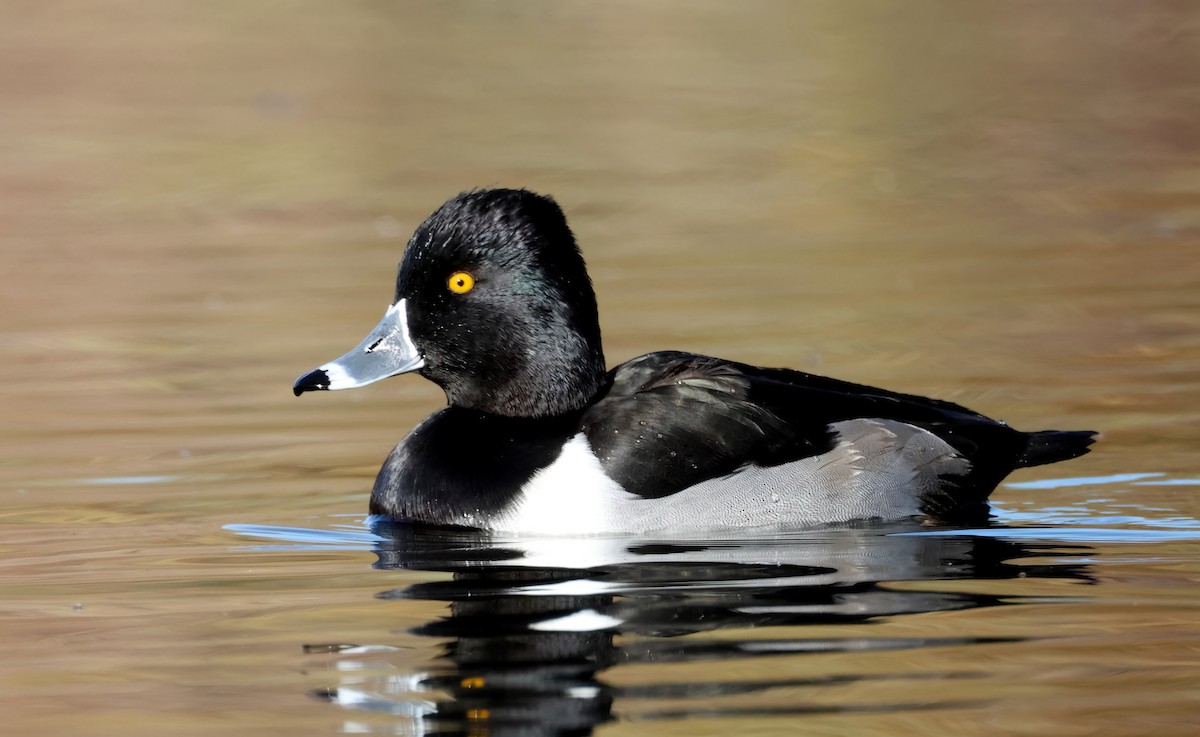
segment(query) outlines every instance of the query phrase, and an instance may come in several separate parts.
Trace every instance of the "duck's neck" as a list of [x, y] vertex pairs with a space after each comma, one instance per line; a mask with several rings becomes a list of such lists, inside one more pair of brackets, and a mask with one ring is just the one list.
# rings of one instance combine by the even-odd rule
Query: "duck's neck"
[[553, 351], [536, 351], [523, 357], [524, 361], [519, 366], [497, 367], [495, 373], [472, 383], [471, 389], [452, 392], [447, 388], [447, 397], [450, 405], [474, 409], [491, 414], [512, 417], [542, 418], [570, 414], [583, 409], [602, 391], [606, 381], [604, 358], [601, 350], [582, 352], [569, 352], [570, 358], [566, 358], [561, 349]]
[[583, 334], [569, 333], [554, 340], [510, 346], [510, 350], [477, 352], [489, 358], [474, 364], [469, 372], [439, 366], [427, 366], [420, 373], [442, 387], [451, 406], [507, 417], [520, 418], [545, 418], [573, 413], [583, 409], [603, 390], [606, 380], [604, 357], [598, 340], [590, 340]]

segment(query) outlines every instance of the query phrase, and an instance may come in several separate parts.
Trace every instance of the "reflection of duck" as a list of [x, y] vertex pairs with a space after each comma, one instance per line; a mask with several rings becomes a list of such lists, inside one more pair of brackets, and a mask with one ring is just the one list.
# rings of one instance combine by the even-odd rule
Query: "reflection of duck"
[[298, 379], [294, 392], [355, 387], [414, 370], [443, 387], [450, 405], [423, 422], [393, 450], [376, 481], [370, 504], [373, 513], [437, 524], [555, 534], [807, 526], [858, 519], [900, 519], [924, 514], [946, 521], [978, 516], [990, 491], [1014, 468], [1056, 462], [1086, 453], [1093, 432], [1020, 432], [956, 404], [877, 389], [788, 370], [763, 368], [681, 352], [659, 352], [636, 358], [606, 374], [595, 301], [585, 266], [560, 208], [551, 200], [520, 189], [467, 192], [446, 203], [417, 229], [402, 260], [393, 303], [379, 326], [353, 351]]
[[[1074, 564], [1026, 565], [1020, 560], [1046, 554], [1039, 545], [966, 535], [910, 535], [896, 529], [838, 530], [773, 539], [686, 543], [607, 540], [607, 553], [597, 541], [499, 541], [471, 533], [436, 532], [398, 525], [379, 528], [388, 540], [378, 545], [379, 567], [453, 572], [453, 580], [420, 583], [381, 594], [381, 598], [447, 601], [450, 614], [415, 629], [418, 634], [445, 640], [444, 667], [409, 678], [387, 677], [391, 685], [370, 690], [364, 683], [329, 691], [328, 697], [349, 707], [381, 709], [422, 699], [427, 708], [412, 734], [435, 724], [451, 733], [486, 723], [487, 734], [582, 734], [616, 716], [644, 719], [740, 713], [796, 714], [828, 709], [904, 710], [930, 704], [881, 703], [818, 707], [804, 700], [805, 687], [827, 687], [867, 680], [958, 679], [975, 673], [830, 674], [782, 668], [776, 677], [748, 680], [735, 674], [767, 670], [752, 664], [762, 657], [819, 653], [849, 653], [995, 642], [993, 637], [807, 637], [795, 627], [863, 622], [878, 617], [1004, 605], [1008, 600], [996, 595], [950, 590], [924, 591], [888, 587], [886, 582], [1003, 579], [1034, 577], [1089, 580], [1084, 566]], [[671, 663], [694, 665], [688, 672], [703, 679], [683, 681], [661, 676], [636, 685], [614, 686], [600, 675], [617, 665], [634, 665], [674, 674]], [[587, 569], [548, 564], [555, 556], [565, 561], [585, 554], [601, 556]], [[703, 662], [745, 661], [737, 668], [705, 668]], [[770, 692], [787, 686], [787, 700], [772, 700]], [[1055, 543], [1055, 556], [1061, 559], [1072, 552]]]

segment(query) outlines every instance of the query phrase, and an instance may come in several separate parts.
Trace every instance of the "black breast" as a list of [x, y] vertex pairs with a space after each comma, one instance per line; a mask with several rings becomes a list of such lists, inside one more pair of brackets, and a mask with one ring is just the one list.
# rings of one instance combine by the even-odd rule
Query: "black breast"
[[447, 407], [425, 420], [392, 451], [376, 479], [370, 503], [370, 513], [433, 524], [481, 527], [505, 511], [519, 494], [523, 485], [540, 469], [552, 463], [578, 428], [578, 414], [548, 418], [510, 418], [457, 407]]

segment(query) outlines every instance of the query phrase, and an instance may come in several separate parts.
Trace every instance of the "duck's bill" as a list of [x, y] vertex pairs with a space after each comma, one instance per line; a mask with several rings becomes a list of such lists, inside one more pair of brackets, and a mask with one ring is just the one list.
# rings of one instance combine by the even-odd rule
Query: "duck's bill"
[[417, 370], [424, 366], [424, 360], [414, 343], [408, 329], [407, 320], [406, 300], [402, 299], [389, 308], [380, 322], [360, 344], [344, 355], [299, 378], [293, 386], [296, 397], [307, 391], [348, 389], [363, 386], [388, 377]]

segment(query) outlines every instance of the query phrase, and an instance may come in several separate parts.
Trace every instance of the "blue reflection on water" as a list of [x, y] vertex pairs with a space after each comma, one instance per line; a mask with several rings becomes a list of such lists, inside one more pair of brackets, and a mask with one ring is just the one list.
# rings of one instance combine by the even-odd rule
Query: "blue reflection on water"
[[364, 518], [357, 526], [338, 525], [332, 529], [320, 529], [287, 527], [252, 524], [228, 524], [223, 529], [248, 537], [273, 540], [289, 544], [265, 545], [256, 545], [253, 549], [261, 551], [278, 551], [319, 550], [334, 547], [350, 550], [372, 550], [385, 539], [369, 530]]
[[1161, 477], [1166, 474], [1154, 472], [1155, 473], [1131, 473], [1091, 477], [1074, 477], [1055, 479], [1044, 479], [1027, 482], [1014, 482], [1003, 484], [1009, 488], [1026, 489], [1053, 489], [1083, 486], [1136, 482], [1152, 478]]

